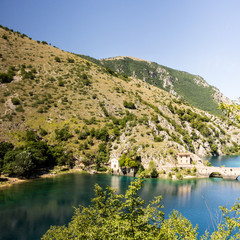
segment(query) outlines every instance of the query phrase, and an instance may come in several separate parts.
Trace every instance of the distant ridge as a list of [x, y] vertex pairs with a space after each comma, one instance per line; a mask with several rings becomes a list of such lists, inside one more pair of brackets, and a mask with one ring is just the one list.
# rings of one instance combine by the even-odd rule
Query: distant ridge
[[229, 104], [233, 102], [225, 96], [215, 87], [208, 84], [201, 76], [188, 73], [188, 72], [176, 70], [159, 64], [155, 62], [151, 62], [143, 59], [132, 57], [120, 56], [107, 58], [98, 60], [84, 55], [79, 55], [82, 57], [101, 66], [104, 66], [118, 73], [128, 75], [126, 76], [137, 78], [160, 88], [170, 93], [179, 98], [181, 98], [190, 104], [202, 110], [207, 111], [213, 114], [217, 115], [221, 115], [222, 113], [218, 108], [219, 104], [223, 102]]
[[114, 58], [115, 57], [100, 60], [101, 64], [115, 71], [129, 76], [138, 78], [167, 91], [178, 97], [180, 97], [194, 106], [206, 111], [210, 112], [214, 114], [221, 115], [221, 111], [217, 109], [218, 105], [222, 102], [231, 103], [231, 100], [224, 96], [217, 88], [210, 85], [200, 76], [191, 74], [186, 72], [177, 70], [152, 62], [132, 57], [127, 57], [121, 56]]

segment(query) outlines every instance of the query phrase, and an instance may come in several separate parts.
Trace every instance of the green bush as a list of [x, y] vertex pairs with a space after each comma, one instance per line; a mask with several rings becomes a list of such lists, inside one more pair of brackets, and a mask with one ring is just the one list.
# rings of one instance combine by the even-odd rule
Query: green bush
[[102, 110], [103, 111], [105, 116], [108, 117], [109, 117], [109, 114], [104, 105], [104, 102], [100, 102], [99, 104]]
[[238, 217], [240, 205], [238, 200], [229, 210], [225, 207], [220, 207], [222, 216], [219, 224], [211, 235], [207, 230], [203, 236], [199, 236], [198, 227], [193, 227], [190, 221], [185, 218], [178, 211], [174, 210], [169, 214], [168, 218], [164, 218], [164, 213], [162, 212], [161, 197], [157, 197], [154, 201], [150, 201], [150, 204], [146, 205], [145, 201], [138, 195], [143, 185], [143, 181], [138, 179], [131, 183], [124, 194], [116, 194], [113, 188], [109, 187], [104, 191], [99, 185], [95, 185], [95, 198], [92, 199], [92, 204], [87, 207], [81, 206], [77, 208], [71, 221], [67, 226], [53, 226], [43, 235], [42, 240], [57, 239], [55, 240], [66, 239], [128, 239], [189, 239], [193, 240], [202, 239], [239, 239], [239, 217]]
[[6, 73], [0, 73], [0, 83], [9, 83], [13, 80], [13, 76]]
[[16, 71], [15, 67], [11, 66], [10, 66], [7, 73], [0, 73], [0, 83], [11, 83], [9, 82], [13, 81], [13, 77], [15, 76], [15, 69]]
[[183, 177], [179, 171], [176, 175], [176, 177], [177, 179], [182, 180], [183, 178]]
[[69, 126], [65, 125], [62, 129], [58, 130], [60, 129], [55, 129], [55, 136], [56, 140], [61, 141], [66, 141], [73, 136], [70, 132], [69, 130]]
[[122, 155], [119, 160], [119, 166], [122, 167], [128, 167], [132, 168], [134, 167], [138, 167], [140, 166], [140, 162], [136, 156], [133, 155], [135, 154], [129, 153], [127, 154], [122, 154]]
[[61, 79], [59, 79], [58, 82], [58, 86], [62, 86], [61, 87], [65, 86], [65, 81], [64, 81]]
[[109, 134], [107, 129], [105, 126], [104, 128], [96, 130], [95, 133], [95, 135], [96, 139], [101, 140], [105, 142], [108, 142], [109, 138]]
[[105, 167], [102, 167], [98, 168], [98, 171], [102, 172], [106, 172], [107, 170], [107, 168]]
[[56, 63], [57, 62], [61, 62], [61, 60], [57, 55], [55, 58]]
[[22, 106], [21, 105], [15, 108], [17, 109], [14, 109], [18, 112], [25, 112]]
[[2, 36], [3, 39], [7, 40], [8, 38], [4, 33]]
[[40, 135], [42, 136], [46, 136], [48, 133], [46, 130], [40, 127]]
[[11, 100], [11, 101], [13, 104], [14, 105], [20, 105], [20, 100], [17, 98], [13, 97]]
[[5, 155], [8, 151], [11, 151], [14, 147], [14, 145], [12, 143], [8, 142], [0, 142], [0, 158], [1, 158], [3, 159]]
[[130, 109], [136, 109], [136, 108], [133, 102], [128, 102], [124, 100], [123, 103], [124, 107]]
[[74, 59], [70, 58], [67, 59], [68, 63], [74, 63], [75, 62]]
[[40, 139], [39, 138], [36, 132], [32, 130], [27, 130], [26, 133], [26, 141], [29, 142], [36, 142]]
[[164, 136], [154, 136], [154, 141], [157, 142], [163, 142], [164, 140]]
[[177, 172], [179, 171], [177, 167], [173, 168], [170, 170]]
[[147, 171], [147, 175], [152, 178], [154, 178], [158, 177], [158, 173], [155, 162], [152, 160], [149, 162], [149, 167]]
[[35, 79], [35, 75], [37, 72], [35, 68], [33, 68], [29, 71], [27, 71], [25, 70], [25, 66], [23, 67], [22, 65], [21, 71], [21, 75], [23, 79], [31, 79], [31, 80]]

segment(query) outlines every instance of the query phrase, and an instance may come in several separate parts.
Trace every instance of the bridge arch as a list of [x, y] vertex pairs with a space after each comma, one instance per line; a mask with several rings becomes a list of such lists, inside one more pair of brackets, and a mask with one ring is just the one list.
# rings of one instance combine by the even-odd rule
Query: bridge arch
[[212, 172], [209, 174], [209, 178], [223, 178], [223, 175], [219, 172]]

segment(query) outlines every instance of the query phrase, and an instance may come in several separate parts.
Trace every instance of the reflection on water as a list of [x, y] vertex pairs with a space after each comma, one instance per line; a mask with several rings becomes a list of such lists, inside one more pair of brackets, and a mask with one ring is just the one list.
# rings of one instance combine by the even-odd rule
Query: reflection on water
[[121, 178], [118, 176], [113, 175], [111, 179], [111, 187], [115, 189], [120, 189], [120, 186]]
[[[77, 206], [80, 204], [86, 206], [92, 203], [90, 199], [94, 196], [94, 185], [97, 183], [104, 188], [108, 185], [116, 189], [118, 193], [124, 193], [133, 178], [121, 176], [101, 175], [75, 174], [69, 174], [53, 178], [36, 180], [26, 183], [12, 186], [11, 188], [0, 189], [0, 239], [39, 239], [46, 230], [52, 225], [63, 225], [70, 221], [73, 213], [73, 206]], [[212, 223], [210, 215], [217, 219], [219, 213], [218, 206], [221, 205], [231, 206], [239, 196], [240, 184], [238, 181], [216, 179], [213, 178], [209, 179], [195, 179], [180, 181], [176, 181], [153, 179], [145, 179], [144, 186], [140, 191], [140, 195], [148, 202], [156, 196], [163, 195], [164, 212], [168, 215], [173, 209], [179, 210], [183, 215], [192, 221], [193, 225], [199, 224], [200, 233], [204, 233], [205, 229], [212, 229]]]
[[186, 185], [184, 186], [179, 186], [178, 191], [178, 198], [181, 199], [181, 205], [186, 205], [186, 204], [190, 199], [192, 187], [191, 185]]

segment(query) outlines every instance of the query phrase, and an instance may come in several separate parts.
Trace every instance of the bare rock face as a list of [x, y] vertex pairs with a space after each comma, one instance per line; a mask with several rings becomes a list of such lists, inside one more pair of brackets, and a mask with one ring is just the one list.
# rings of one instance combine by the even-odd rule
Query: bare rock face
[[[232, 104], [232, 101], [221, 93], [217, 88], [212, 86], [212, 87], [214, 91], [213, 97], [214, 99], [217, 103], [221, 103], [223, 102], [228, 104]], [[197, 76], [193, 79], [197, 85], [205, 87], [210, 87], [210, 86], [202, 77], [198, 76]]]
[[228, 104], [233, 104], [233, 102], [228, 98], [221, 93], [218, 89], [214, 87], [215, 92], [213, 96], [216, 102], [219, 103], [223, 103], [221, 102]]
[[207, 152], [205, 148], [201, 145], [200, 146], [196, 153], [198, 156], [206, 156], [207, 154]]
[[198, 76], [197, 76], [193, 79], [197, 85], [205, 87], [209, 87], [210, 86], [202, 77]]
[[167, 77], [163, 79], [163, 86], [164, 88], [169, 87], [167, 86], [173, 87], [172, 79], [171, 76], [167, 76]]

